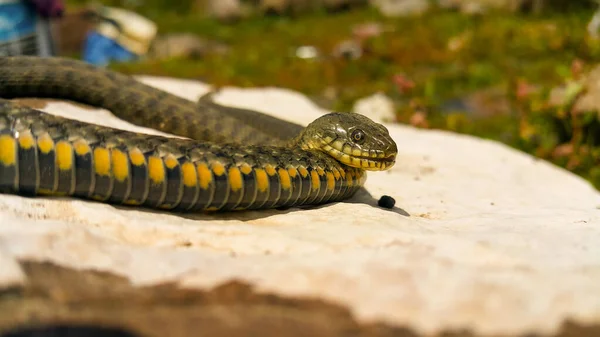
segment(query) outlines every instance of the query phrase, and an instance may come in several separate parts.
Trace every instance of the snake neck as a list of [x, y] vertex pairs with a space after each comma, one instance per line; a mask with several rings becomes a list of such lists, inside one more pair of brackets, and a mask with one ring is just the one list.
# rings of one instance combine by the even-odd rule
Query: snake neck
[[292, 138], [286, 144], [287, 147], [292, 148], [299, 148], [306, 151], [310, 151], [320, 153], [327, 155], [319, 149], [321, 144], [316, 144], [315, 138], [307, 132], [308, 128], [305, 128], [296, 136]]
[[326, 152], [321, 149], [322, 144], [313, 137], [306, 129], [301, 131], [299, 135], [293, 138], [284, 145], [290, 148], [299, 148], [305, 151], [309, 151], [319, 156], [326, 157], [333, 159], [337, 163], [338, 167], [344, 170], [353, 169], [357, 174], [357, 176], [362, 176], [366, 174], [366, 170], [356, 167], [350, 166], [341, 162]]
[[305, 130], [302, 130], [298, 135], [292, 138], [286, 142], [285, 146], [289, 148], [301, 148], [304, 150], [308, 150], [309, 148], [307, 143], [305, 139]]

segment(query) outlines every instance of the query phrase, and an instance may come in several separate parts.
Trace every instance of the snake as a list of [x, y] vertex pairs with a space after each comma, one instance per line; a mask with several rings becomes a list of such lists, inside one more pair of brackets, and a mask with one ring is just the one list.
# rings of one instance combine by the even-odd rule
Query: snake
[[[200, 212], [277, 209], [337, 202], [350, 198], [365, 184], [367, 171], [385, 171], [395, 165], [397, 146], [386, 127], [361, 114], [350, 112], [327, 112], [304, 126], [256, 111], [224, 106], [209, 99], [194, 101], [143, 83], [132, 76], [92, 65], [79, 60], [63, 57], [10, 56], [0, 58], [0, 192], [25, 196], [58, 196], [78, 198], [113, 204], [181, 212]], [[17, 98], [50, 98], [74, 102], [108, 110], [116, 117], [136, 125], [152, 128], [169, 134], [161, 135], [129, 131], [51, 114], [19, 103]]]

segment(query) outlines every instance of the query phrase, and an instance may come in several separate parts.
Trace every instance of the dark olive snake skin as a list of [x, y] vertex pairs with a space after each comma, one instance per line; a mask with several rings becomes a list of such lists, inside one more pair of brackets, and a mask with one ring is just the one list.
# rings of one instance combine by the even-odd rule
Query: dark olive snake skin
[[[361, 115], [349, 113], [334, 113], [326, 114], [304, 127], [249, 110], [228, 108], [204, 99], [193, 102], [143, 84], [131, 77], [95, 67], [71, 59], [20, 56], [0, 58], [0, 136], [0, 192], [27, 195], [56, 195], [71, 196], [113, 203], [179, 211], [217, 211], [276, 208], [319, 204], [343, 200], [353, 195], [366, 181], [366, 170], [384, 170], [394, 165], [397, 149], [386, 128]], [[156, 136], [132, 132], [87, 123], [48, 114], [4, 99], [32, 97], [65, 99], [107, 109], [120, 118], [138, 125], [150, 127], [190, 139]]]

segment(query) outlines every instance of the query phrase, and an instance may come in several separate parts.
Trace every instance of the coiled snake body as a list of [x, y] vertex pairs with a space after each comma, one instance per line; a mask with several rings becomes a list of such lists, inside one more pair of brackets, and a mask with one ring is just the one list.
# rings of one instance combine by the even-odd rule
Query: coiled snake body
[[[394, 165], [397, 148], [386, 128], [361, 115], [350, 113], [329, 113], [304, 127], [255, 112], [229, 108], [205, 101], [196, 103], [143, 84], [130, 77], [70, 59], [19, 56], [0, 58], [0, 98], [0, 128], [0, 190], [5, 193], [28, 195], [64, 195], [115, 203], [181, 211], [216, 211], [286, 207], [340, 201], [353, 195], [366, 179], [366, 170], [384, 170]], [[30, 97], [66, 99], [107, 109], [124, 120], [187, 138], [164, 137], [131, 132], [67, 119], [18, 105], [5, 98]]]

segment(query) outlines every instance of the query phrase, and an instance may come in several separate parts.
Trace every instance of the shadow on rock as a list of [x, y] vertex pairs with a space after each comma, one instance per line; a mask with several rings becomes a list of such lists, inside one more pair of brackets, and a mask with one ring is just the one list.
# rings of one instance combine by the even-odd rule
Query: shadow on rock
[[139, 335], [117, 328], [94, 326], [72, 325], [64, 324], [66, 325], [53, 325], [37, 326], [33, 327], [27, 326], [16, 328], [1, 334], [0, 337], [139, 337]]

